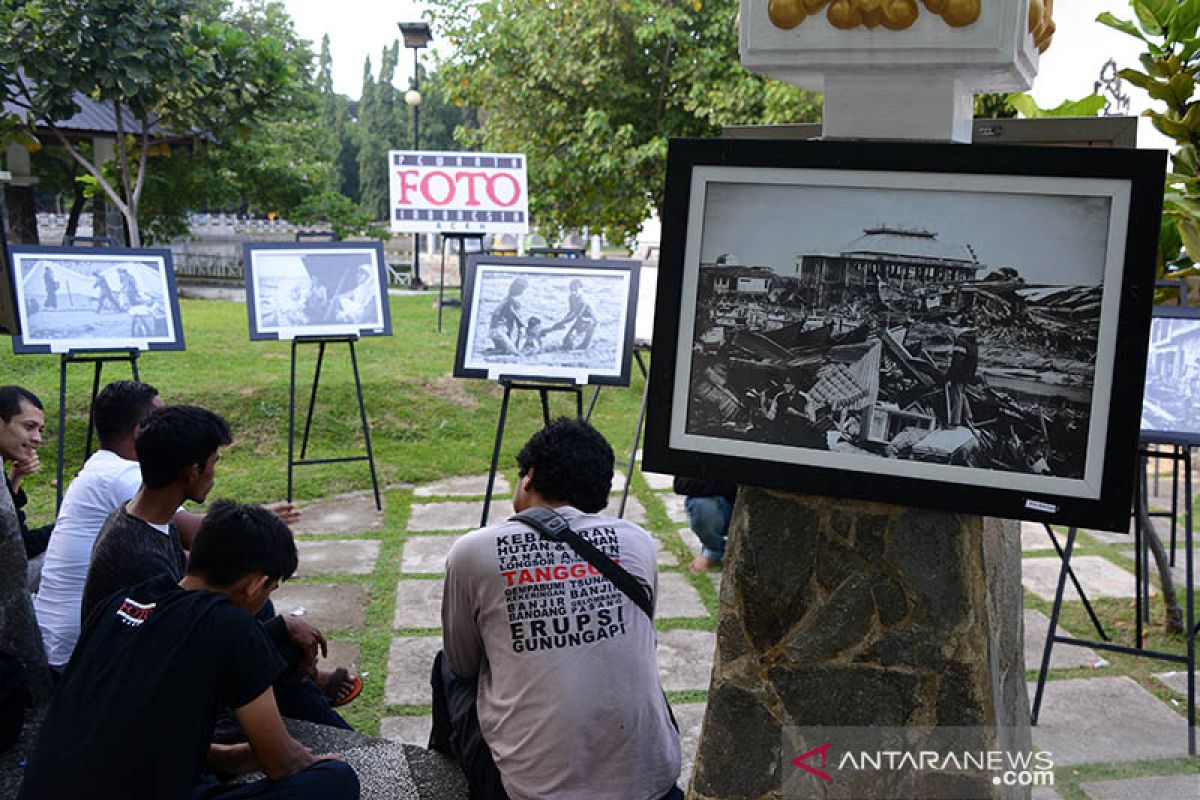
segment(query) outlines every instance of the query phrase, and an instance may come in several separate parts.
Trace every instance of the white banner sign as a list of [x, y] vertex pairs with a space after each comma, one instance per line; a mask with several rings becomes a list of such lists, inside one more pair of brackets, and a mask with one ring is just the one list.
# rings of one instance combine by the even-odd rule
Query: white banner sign
[[524, 234], [528, 232], [528, 209], [526, 162], [524, 154], [506, 154], [412, 151], [389, 151], [390, 229], [395, 232], [432, 233]]

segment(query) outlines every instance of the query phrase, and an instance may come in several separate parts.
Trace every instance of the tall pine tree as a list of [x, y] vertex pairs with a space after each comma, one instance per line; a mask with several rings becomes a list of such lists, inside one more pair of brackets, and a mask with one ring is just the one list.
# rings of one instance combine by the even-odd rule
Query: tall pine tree
[[359, 189], [358, 154], [359, 150], [357, 127], [352, 119], [352, 102], [344, 96], [334, 92], [331, 73], [331, 57], [329, 37], [326, 33], [322, 39], [318, 62], [317, 89], [320, 95], [323, 127], [329, 132], [333, 142], [334, 151], [330, 156], [335, 168], [334, 190], [354, 200], [358, 199]]
[[363, 92], [359, 110], [360, 146], [358, 157], [360, 191], [360, 204], [379, 219], [387, 218], [388, 190], [387, 150], [402, 149], [411, 145], [411, 140], [400, 116], [400, 109], [405, 108], [400, 92], [393, 85], [400, 45], [396, 39], [390, 47], [384, 47], [378, 80], [372, 80], [369, 58], [364, 69]]

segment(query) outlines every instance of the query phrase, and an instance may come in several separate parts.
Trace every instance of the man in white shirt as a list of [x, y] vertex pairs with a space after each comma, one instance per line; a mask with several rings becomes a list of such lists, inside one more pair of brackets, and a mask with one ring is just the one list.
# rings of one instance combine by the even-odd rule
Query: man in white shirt
[[[136, 493], [142, 481], [134, 445], [137, 428], [143, 417], [164, 404], [155, 388], [147, 384], [130, 381], [117, 381], [106, 386], [96, 397], [93, 413], [100, 449], [92, 454], [70, 485], [63, 499], [47, 549], [40, 586], [33, 602], [50, 666], [61, 672], [73, 652], [81, 628], [80, 607], [94, 542], [109, 514]], [[198, 527], [198, 523], [187, 532], [193, 535]], [[192, 520], [182, 520], [186, 529]]]

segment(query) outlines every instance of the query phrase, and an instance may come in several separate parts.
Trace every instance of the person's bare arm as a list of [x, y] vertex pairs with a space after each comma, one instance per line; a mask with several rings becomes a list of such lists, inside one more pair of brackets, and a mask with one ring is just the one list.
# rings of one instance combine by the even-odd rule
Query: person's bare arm
[[262, 771], [272, 780], [282, 780], [303, 771], [317, 761], [333, 759], [343, 760], [338, 754], [313, 755], [309, 749], [291, 737], [287, 731], [278, 710], [273, 690], [269, 687], [252, 701], [234, 710], [235, 715], [247, 737], [251, 750]]
[[302, 511], [289, 501], [279, 501], [274, 503], [266, 504], [265, 508], [278, 516], [286, 525], [291, 526], [299, 522], [302, 516]]
[[180, 509], [172, 517], [171, 522], [179, 536], [184, 549], [190, 551], [194, 539], [204, 518], [205, 515]]

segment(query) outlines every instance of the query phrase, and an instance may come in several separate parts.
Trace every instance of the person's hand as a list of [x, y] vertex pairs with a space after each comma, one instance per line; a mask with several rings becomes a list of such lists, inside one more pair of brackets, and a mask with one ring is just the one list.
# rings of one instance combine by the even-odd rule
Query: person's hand
[[35, 451], [29, 458], [13, 462], [12, 477], [13, 481], [17, 481], [26, 476], [34, 473], [40, 470], [41, 465], [39, 456]]
[[326, 754], [313, 755], [313, 761], [315, 762], [332, 760], [345, 762], [345, 759], [343, 755], [339, 753], [324, 753]]
[[303, 650], [304, 658], [298, 670], [306, 677], [315, 678], [317, 673], [316, 665], [318, 653], [323, 657], [327, 657], [328, 647], [327, 641], [318, 629], [301, 619], [292, 615], [283, 615], [289, 639]]
[[290, 526], [295, 524], [301, 519], [302, 513], [292, 502], [286, 501], [280, 501], [278, 502], [269, 504], [264, 507], [278, 516], [286, 524]]

